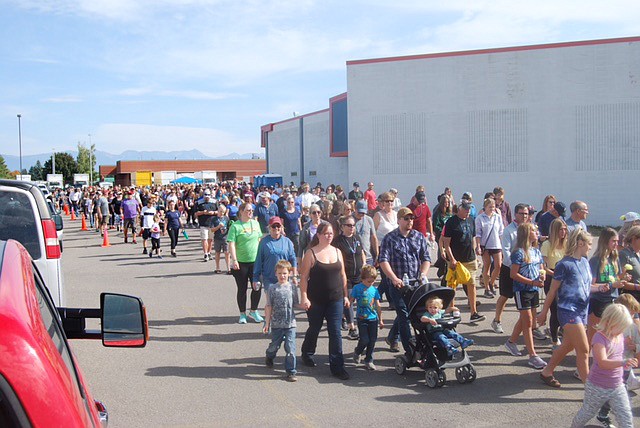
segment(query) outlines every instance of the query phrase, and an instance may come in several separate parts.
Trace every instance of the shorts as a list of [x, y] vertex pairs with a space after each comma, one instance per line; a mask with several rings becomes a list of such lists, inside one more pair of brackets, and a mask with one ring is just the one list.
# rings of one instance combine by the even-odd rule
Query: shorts
[[589, 301], [589, 306], [588, 313], [590, 314], [594, 314], [597, 318], [601, 318], [603, 313], [607, 306], [614, 302], [612, 298], [609, 302], [605, 302], [595, 299], [591, 298]]
[[134, 232], [136, 231], [135, 218], [125, 218], [123, 224], [123, 228], [132, 228], [130, 229]]
[[102, 226], [106, 226], [107, 225], [109, 221], [110, 215], [106, 214], [108, 215], [103, 215], [101, 219], [99, 224]]
[[144, 228], [143, 230], [142, 228], [142, 238], [145, 239], [145, 240], [150, 238], [151, 234], [151, 230], [149, 229]]
[[478, 265], [477, 259], [469, 262], [461, 262], [463, 265], [469, 272], [471, 276], [469, 281], [462, 285], [468, 286], [470, 285], [474, 287], [476, 286], [476, 281]]
[[486, 249], [486, 248], [482, 246], [480, 247], [481, 249], [483, 254], [494, 255], [502, 252], [502, 250], [500, 249]]
[[557, 316], [560, 327], [569, 324], [576, 324], [587, 325], [587, 311], [580, 313], [573, 311], [566, 310], [559, 308], [557, 310]]
[[514, 298], [513, 284], [513, 280], [510, 275], [510, 267], [503, 265], [501, 267], [499, 279], [499, 295], [508, 298]]
[[226, 240], [220, 239], [214, 239], [214, 252], [217, 253], [226, 253], [228, 250], [228, 244]]
[[201, 240], [212, 240], [213, 238], [214, 233], [210, 228], [206, 227], [201, 227], [199, 228], [200, 236]]
[[533, 309], [539, 307], [539, 291], [515, 291], [514, 294], [516, 306], [517, 310], [526, 310]]

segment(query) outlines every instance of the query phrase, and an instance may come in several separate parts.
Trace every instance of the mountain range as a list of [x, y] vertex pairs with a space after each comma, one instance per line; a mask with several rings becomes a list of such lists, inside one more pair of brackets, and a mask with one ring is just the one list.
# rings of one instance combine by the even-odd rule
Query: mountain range
[[[221, 160], [226, 159], [252, 159], [256, 158], [263, 159], [265, 154], [259, 153], [251, 153], [239, 154], [234, 152], [223, 156], [215, 157], [208, 156], [197, 150], [176, 151], [141, 151], [129, 150], [117, 155], [102, 151], [96, 150], [95, 154], [97, 165], [116, 165], [117, 161], [122, 160], [198, 160], [217, 159]], [[42, 165], [51, 158], [52, 153], [44, 153], [33, 155], [22, 155], [22, 167], [27, 170], [39, 160]], [[18, 170], [20, 165], [20, 161], [19, 156], [2, 154], [7, 166], [11, 171]], [[77, 151], [64, 151], [75, 159], [77, 156]]]

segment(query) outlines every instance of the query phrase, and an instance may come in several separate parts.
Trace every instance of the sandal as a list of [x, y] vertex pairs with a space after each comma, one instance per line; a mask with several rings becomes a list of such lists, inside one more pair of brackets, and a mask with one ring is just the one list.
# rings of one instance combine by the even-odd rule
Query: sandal
[[221, 274], [221, 270], [214, 270], [214, 273], [217, 274]]
[[560, 383], [553, 375], [549, 376], [544, 376], [541, 372], [540, 374], [540, 379], [547, 385], [551, 387], [558, 388], [562, 387]]

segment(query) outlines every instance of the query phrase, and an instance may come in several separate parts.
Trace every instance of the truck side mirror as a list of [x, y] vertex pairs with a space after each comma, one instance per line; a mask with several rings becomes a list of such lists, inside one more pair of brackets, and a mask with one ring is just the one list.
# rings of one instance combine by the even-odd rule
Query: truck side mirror
[[146, 316], [146, 310], [140, 298], [125, 295], [110, 293], [101, 293], [101, 311], [102, 315], [101, 329], [103, 345], [107, 347], [145, 347], [148, 339], [148, 324]]

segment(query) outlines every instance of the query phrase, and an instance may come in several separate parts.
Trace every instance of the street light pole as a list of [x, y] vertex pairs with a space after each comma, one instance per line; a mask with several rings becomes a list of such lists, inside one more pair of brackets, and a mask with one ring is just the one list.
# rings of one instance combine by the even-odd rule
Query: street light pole
[[55, 148], [53, 148], [52, 159], [52, 174], [55, 174]]
[[90, 141], [89, 145], [89, 149], [90, 153], [89, 152], [90, 158], [90, 186], [94, 185], [93, 184], [92, 176], [93, 170], [93, 160], [91, 140], [91, 134], [88, 134], [89, 139]]
[[19, 135], [19, 154], [20, 166], [20, 170], [21, 180], [22, 178], [22, 160], [21, 141], [21, 114], [17, 114], [18, 121]]

